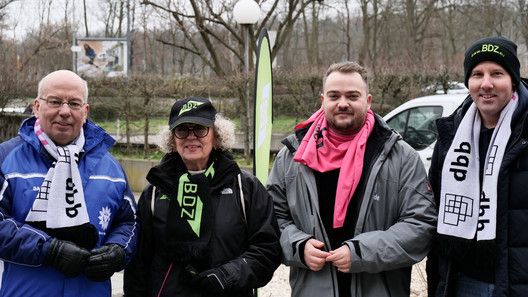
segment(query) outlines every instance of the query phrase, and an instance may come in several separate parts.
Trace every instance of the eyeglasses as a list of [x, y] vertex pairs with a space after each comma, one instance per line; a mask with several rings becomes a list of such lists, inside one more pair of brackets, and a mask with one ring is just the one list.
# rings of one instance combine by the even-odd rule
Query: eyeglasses
[[38, 98], [38, 99], [47, 101], [46, 102], [48, 107], [53, 109], [57, 109], [62, 107], [63, 104], [67, 104], [70, 109], [76, 111], [80, 110], [82, 106], [86, 105], [85, 104], [77, 100], [65, 101], [59, 100], [61, 99], [49, 98]]
[[203, 138], [207, 136], [209, 132], [209, 127], [200, 125], [190, 126], [180, 125], [174, 128], [174, 135], [179, 139], [184, 139], [188, 137], [190, 131], [192, 130], [194, 134], [197, 138]]

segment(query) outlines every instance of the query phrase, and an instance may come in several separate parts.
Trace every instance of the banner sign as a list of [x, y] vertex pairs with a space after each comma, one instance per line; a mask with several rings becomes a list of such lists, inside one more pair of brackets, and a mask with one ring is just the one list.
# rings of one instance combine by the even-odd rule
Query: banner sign
[[264, 27], [259, 37], [255, 79], [255, 84], [254, 129], [254, 174], [264, 185], [267, 179], [269, 171], [270, 150], [272, 126], [272, 68], [270, 46], [268, 32]]

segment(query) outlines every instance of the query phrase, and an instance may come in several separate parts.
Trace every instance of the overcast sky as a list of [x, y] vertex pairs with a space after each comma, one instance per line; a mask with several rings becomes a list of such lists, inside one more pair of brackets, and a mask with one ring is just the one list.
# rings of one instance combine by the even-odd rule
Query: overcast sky
[[[75, 9], [75, 21], [78, 25], [77, 28], [83, 28], [84, 23], [83, 14], [83, 0], [20, 0], [14, 2], [7, 6], [7, 22], [9, 25], [7, 32], [8, 37], [13, 37], [19, 39], [23, 37], [26, 32], [36, 31], [42, 20], [46, 21], [47, 18], [42, 17], [48, 15], [48, 11], [43, 2], [51, 3], [49, 6], [50, 23], [55, 23], [64, 20], [66, 11], [66, 3], [68, 3], [68, 18], [71, 22]], [[100, 8], [97, 0], [90, 0], [85, 2], [89, 11], [88, 15], [89, 21], [96, 24], [98, 21], [96, 16]], [[90, 30], [95, 30], [91, 25]]]
[[[75, 22], [77, 25], [78, 37], [84, 37], [83, 0], [18, 0], [7, 6], [8, 15], [7, 22], [10, 25], [6, 32], [8, 37], [20, 39], [24, 37], [27, 32], [37, 31], [42, 19], [46, 21], [43, 15], [47, 16], [49, 14], [51, 23], [62, 22], [65, 17], [66, 9], [70, 23], [75, 11]], [[101, 22], [103, 12], [100, 6], [100, 0], [86, 0], [88, 15], [89, 29], [91, 33], [99, 29], [105, 27]], [[148, 21], [154, 26], [158, 27], [163, 27], [167, 20], [165, 18], [159, 19], [155, 13], [149, 13]], [[272, 2], [266, 1], [263, 5], [261, 15], [262, 18]], [[324, 4], [333, 6], [340, 2], [333, 0], [325, 0]], [[324, 9], [321, 16], [325, 13], [335, 13], [335, 9]], [[349, 4], [352, 9], [357, 9], [357, 1], [353, 1]], [[144, 5], [136, 5], [137, 13], [141, 10], [146, 9]], [[140, 18], [136, 17], [137, 22]]]

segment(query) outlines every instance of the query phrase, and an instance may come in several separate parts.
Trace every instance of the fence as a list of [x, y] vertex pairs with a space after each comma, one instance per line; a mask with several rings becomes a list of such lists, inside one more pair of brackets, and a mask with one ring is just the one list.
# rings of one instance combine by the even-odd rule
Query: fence
[[8, 140], [18, 135], [18, 131], [23, 120], [31, 116], [30, 114], [8, 113], [0, 113], [0, 143]]

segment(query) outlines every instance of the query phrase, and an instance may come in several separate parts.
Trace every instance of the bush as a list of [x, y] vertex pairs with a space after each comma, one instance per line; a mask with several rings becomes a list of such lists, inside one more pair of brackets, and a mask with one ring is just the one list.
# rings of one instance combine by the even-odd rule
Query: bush
[[89, 115], [88, 113], [89, 117], [92, 121], [116, 121], [118, 118], [119, 114], [117, 110], [113, 108], [107, 108], [104, 106], [100, 104], [94, 103], [96, 104], [90, 104]]

